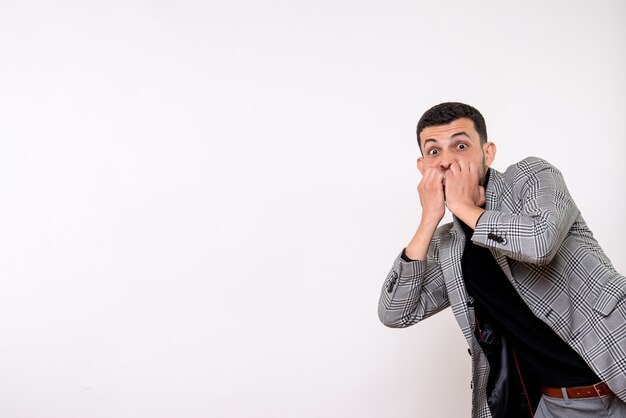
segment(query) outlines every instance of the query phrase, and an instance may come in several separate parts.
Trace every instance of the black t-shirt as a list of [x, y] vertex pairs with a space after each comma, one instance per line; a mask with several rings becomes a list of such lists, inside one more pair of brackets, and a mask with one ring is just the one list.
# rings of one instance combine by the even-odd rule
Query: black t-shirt
[[474, 244], [470, 239], [473, 231], [465, 225], [467, 239], [462, 260], [462, 271], [468, 294], [473, 297], [478, 319], [492, 321], [511, 341], [518, 360], [523, 367], [540, 386], [564, 387], [583, 386], [598, 383], [600, 380], [579, 355], [568, 345], [546, 324], [534, 315], [516, 291], [488, 249]]

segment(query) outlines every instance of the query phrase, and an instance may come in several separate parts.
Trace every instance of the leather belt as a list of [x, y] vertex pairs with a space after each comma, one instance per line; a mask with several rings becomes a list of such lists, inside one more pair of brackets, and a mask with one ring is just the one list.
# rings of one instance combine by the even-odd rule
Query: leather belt
[[[578, 398], [601, 397], [607, 396], [613, 394], [610, 388], [605, 383], [599, 383], [591, 386], [573, 387], [565, 388], [568, 398]], [[545, 395], [558, 398], [564, 398], [562, 388], [554, 387], [542, 387], [542, 390]]]

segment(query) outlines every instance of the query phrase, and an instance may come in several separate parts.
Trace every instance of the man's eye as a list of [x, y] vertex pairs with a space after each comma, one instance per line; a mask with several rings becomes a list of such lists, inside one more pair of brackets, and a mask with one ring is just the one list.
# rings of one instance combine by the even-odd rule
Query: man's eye
[[458, 144], [457, 148], [462, 149], [466, 149], [467, 147], [467, 145], [462, 143], [460, 144]]
[[431, 149], [427, 151], [427, 154], [430, 155], [434, 155], [438, 154], [438, 150], [434, 149]]

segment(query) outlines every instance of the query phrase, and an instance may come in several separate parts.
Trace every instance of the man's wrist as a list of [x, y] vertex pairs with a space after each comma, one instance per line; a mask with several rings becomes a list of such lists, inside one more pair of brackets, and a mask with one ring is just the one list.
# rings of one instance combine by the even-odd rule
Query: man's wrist
[[442, 217], [436, 216], [425, 216], [423, 215], [421, 221], [414, 236], [407, 246], [404, 251], [405, 256], [412, 261], [423, 260], [427, 259], [427, 254], [431, 239], [438, 226], [439, 223]]
[[466, 204], [453, 207], [448, 207], [453, 214], [467, 225], [473, 229], [475, 229], [478, 220], [485, 211], [485, 209], [475, 205]]
[[423, 212], [422, 215], [420, 222], [420, 226], [423, 227], [430, 227], [434, 229], [432, 230], [436, 229], [439, 224], [445, 213], [445, 209], [443, 214], [436, 213], [435, 214], [427, 213]]

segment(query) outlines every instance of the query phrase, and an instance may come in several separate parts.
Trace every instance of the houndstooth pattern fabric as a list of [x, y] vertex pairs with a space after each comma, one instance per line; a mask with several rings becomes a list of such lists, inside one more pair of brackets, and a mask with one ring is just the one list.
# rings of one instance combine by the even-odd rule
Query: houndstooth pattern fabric
[[[570, 195], [560, 172], [546, 161], [535, 157], [528, 157], [501, 173], [492, 169], [486, 192], [486, 210], [477, 223], [472, 239], [475, 244], [489, 248], [508, 278], [535, 315], [546, 323], [585, 360], [594, 371], [622, 400], [626, 401], [626, 278], [616, 272], [590, 231]], [[465, 243], [465, 236], [456, 217], [453, 222], [440, 226], [433, 236], [426, 260], [406, 262], [397, 256], [383, 286], [379, 302], [379, 317], [384, 324], [391, 327], [408, 327], [450, 306], [469, 345], [472, 358], [472, 418], [491, 418], [486, 399], [486, 385], [490, 367], [474, 336], [475, 318], [461, 273], [461, 259]]]

